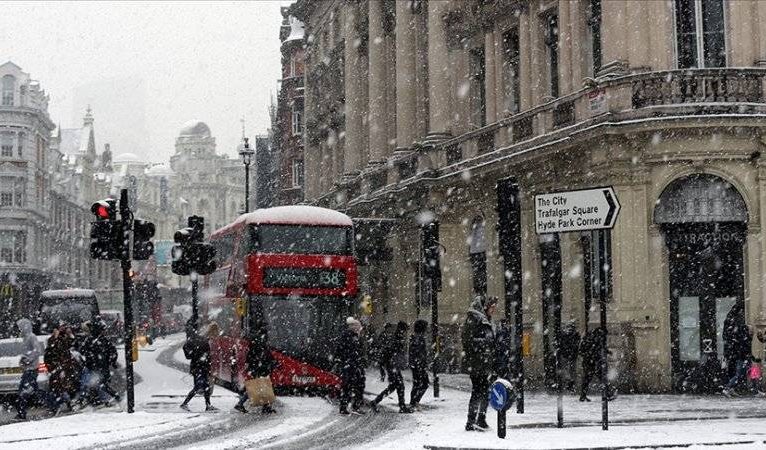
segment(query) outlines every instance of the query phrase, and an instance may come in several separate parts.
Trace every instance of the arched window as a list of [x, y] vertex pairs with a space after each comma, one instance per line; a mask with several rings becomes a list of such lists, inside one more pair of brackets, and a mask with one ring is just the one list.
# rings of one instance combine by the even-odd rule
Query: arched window
[[472, 270], [473, 286], [474, 292], [485, 294], [487, 291], [487, 276], [486, 253], [485, 226], [485, 222], [483, 216], [477, 216], [472, 222], [469, 240], [469, 257]]
[[2, 80], [2, 106], [14, 106], [14, 93], [15, 89], [16, 81], [15, 77], [11, 75], [5, 75]]

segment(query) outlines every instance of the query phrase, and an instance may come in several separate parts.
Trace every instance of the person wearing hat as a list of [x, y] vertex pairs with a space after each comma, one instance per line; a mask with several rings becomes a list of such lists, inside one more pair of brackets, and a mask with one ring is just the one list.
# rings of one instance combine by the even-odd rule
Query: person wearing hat
[[364, 414], [361, 408], [363, 401], [363, 394], [366, 381], [365, 376], [365, 363], [363, 355], [363, 346], [361, 337], [362, 325], [360, 321], [352, 317], [347, 317], [346, 322], [347, 327], [340, 335], [334, 355], [335, 362], [342, 382], [340, 398], [339, 412], [343, 415], [349, 414], [348, 404], [353, 396], [351, 413]]
[[485, 430], [489, 428], [486, 419], [486, 412], [488, 404], [488, 393], [490, 385], [490, 377], [495, 361], [495, 338], [491, 318], [496, 308], [497, 298], [480, 294], [475, 297], [468, 310], [462, 333], [462, 343], [464, 355], [464, 366], [469, 374], [472, 385], [472, 389], [468, 407], [468, 419], [465, 427], [466, 431]]
[[210, 387], [210, 355], [211, 349], [207, 338], [198, 333], [197, 328], [197, 324], [191, 318], [186, 324], [185, 330], [187, 339], [182, 349], [186, 358], [190, 360], [189, 369], [190, 373], [193, 377], [194, 385], [180, 406], [180, 408], [189, 411], [188, 403], [198, 394], [202, 394], [204, 398], [206, 407], [205, 411], [217, 411], [216, 407], [212, 406], [211, 401], [211, 397], [212, 391]]

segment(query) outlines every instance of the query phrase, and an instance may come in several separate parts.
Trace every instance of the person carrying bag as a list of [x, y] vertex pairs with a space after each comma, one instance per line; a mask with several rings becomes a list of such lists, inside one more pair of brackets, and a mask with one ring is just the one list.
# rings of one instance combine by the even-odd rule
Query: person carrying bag
[[246, 359], [247, 373], [250, 378], [246, 379], [244, 383], [245, 388], [240, 394], [240, 398], [238, 403], [234, 408], [241, 412], [248, 413], [244, 405], [248, 398], [253, 406], [262, 406], [262, 412], [265, 414], [271, 414], [276, 412], [272, 406], [276, 399], [270, 377], [272, 371], [276, 368], [277, 364], [272, 355], [267, 344], [268, 341], [265, 329], [260, 334], [254, 334], [251, 338]]

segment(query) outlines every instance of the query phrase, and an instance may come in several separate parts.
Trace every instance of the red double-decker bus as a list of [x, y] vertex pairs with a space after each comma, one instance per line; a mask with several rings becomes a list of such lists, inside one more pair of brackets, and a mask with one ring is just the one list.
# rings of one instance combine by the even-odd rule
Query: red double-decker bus
[[354, 234], [351, 218], [334, 210], [308, 206], [284, 206], [258, 210], [241, 216], [233, 223], [214, 232], [209, 239], [216, 249], [218, 269], [203, 281], [203, 308], [210, 324], [218, 324], [220, 335], [211, 339], [212, 372], [220, 384], [236, 390], [243, 384], [249, 333], [254, 332], [265, 325], [273, 355], [279, 364], [271, 378], [275, 388], [281, 391], [298, 390], [338, 390], [340, 379], [331, 372], [334, 341], [340, 332], [358, 291], [356, 262], [353, 253]]

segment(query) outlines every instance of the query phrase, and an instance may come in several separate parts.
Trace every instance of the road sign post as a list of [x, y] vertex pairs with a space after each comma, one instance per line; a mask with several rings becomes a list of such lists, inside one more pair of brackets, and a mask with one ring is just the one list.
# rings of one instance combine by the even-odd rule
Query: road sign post
[[[594, 274], [597, 274], [599, 292], [601, 339], [600, 345], [601, 363], [600, 367], [602, 391], [602, 430], [608, 430], [608, 384], [606, 303], [608, 295], [608, 284], [611, 268], [607, 262], [609, 249], [607, 243], [609, 239], [608, 231], [614, 226], [621, 206], [612, 187], [599, 187], [579, 190], [554, 192], [536, 195], [534, 199], [536, 233], [541, 234], [583, 231], [592, 231], [596, 239], [590, 240], [596, 249], [593, 253], [592, 265]], [[563, 393], [559, 371], [560, 364], [558, 346], [560, 339], [560, 329], [556, 329], [554, 339], [556, 344], [555, 355], [556, 379], [558, 395], [557, 400], [557, 425], [563, 428]]]
[[497, 436], [500, 438], [505, 438], [506, 434], [506, 419], [507, 411], [517, 397], [515, 395], [513, 385], [507, 380], [499, 378], [492, 385], [490, 389], [488, 402], [490, 406], [497, 411], [498, 424], [497, 429]]

